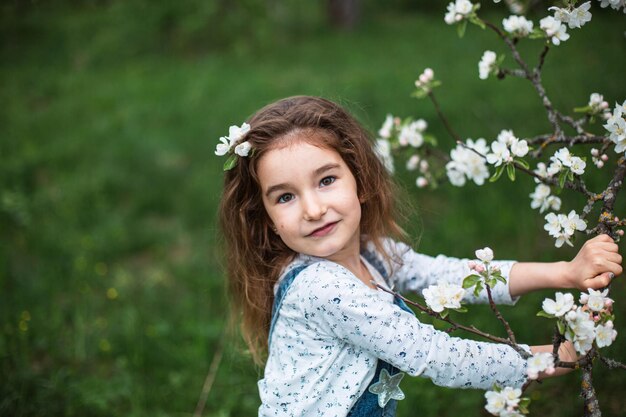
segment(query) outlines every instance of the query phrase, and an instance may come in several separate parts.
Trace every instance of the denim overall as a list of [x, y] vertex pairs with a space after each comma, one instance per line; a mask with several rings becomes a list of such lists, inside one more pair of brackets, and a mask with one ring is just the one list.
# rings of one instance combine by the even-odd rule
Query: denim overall
[[[370, 392], [369, 388], [380, 379], [380, 373], [385, 368], [391, 376], [400, 372], [396, 367], [382, 360], [378, 359], [375, 374], [364, 393], [359, 397], [348, 413], [346, 417], [394, 417], [396, 414], [397, 401], [393, 399], [389, 400], [385, 407], [381, 408], [378, 403], [378, 396]], [[288, 289], [300, 272], [309, 265], [300, 265], [291, 270], [280, 283], [276, 295], [272, 310], [272, 317], [269, 334], [269, 340], [271, 343], [271, 337], [274, 326], [279, 314], [279, 311]], [[365, 259], [386, 279], [387, 275], [385, 268], [372, 252], [366, 251], [361, 253]], [[415, 314], [405, 303], [402, 299], [395, 297], [393, 302], [408, 313]]]

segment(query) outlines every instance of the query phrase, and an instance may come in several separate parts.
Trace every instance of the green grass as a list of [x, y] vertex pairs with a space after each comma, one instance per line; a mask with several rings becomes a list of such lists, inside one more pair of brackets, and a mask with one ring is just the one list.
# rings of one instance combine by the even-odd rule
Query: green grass
[[[112, 23], [88, 9], [69, 14], [32, 15], [29, 36], [4, 44], [0, 62], [0, 237], [0, 416], [184, 416], [193, 414], [210, 362], [220, 342], [227, 348], [207, 403], [204, 416], [254, 415], [259, 402], [255, 384], [259, 374], [237, 340], [223, 336], [227, 307], [215, 214], [221, 186], [221, 160], [212, 154], [218, 137], [269, 101], [295, 94], [323, 95], [347, 105], [371, 131], [378, 128], [386, 113], [426, 118], [445, 149], [453, 146], [429, 103], [409, 98], [414, 79], [426, 67], [432, 67], [444, 84], [436, 94], [451, 121], [463, 137], [493, 139], [502, 128], [512, 128], [522, 137], [544, 132], [547, 121], [530, 86], [518, 79], [480, 81], [477, 76], [477, 62], [485, 49], [504, 50], [492, 35], [471, 26], [462, 41], [442, 20], [442, 14], [414, 13], [379, 15], [349, 34], [320, 29], [277, 40], [277, 46], [217, 52], [148, 49], [146, 53], [125, 44]], [[434, 192], [416, 190], [409, 175], [400, 178], [418, 207], [408, 226], [424, 253], [471, 256], [475, 248], [490, 245], [501, 258], [551, 260], [572, 257], [574, 249], [555, 250], [542, 229], [543, 219], [528, 207], [534, 182], [521, 178], [513, 189], [507, 179], [489, 187], [442, 188]], [[602, 92], [611, 103], [626, 98], [622, 69], [626, 63], [620, 14], [598, 12], [589, 26], [572, 33], [572, 39], [549, 53], [544, 76], [551, 99], [564, 110], [586, 103], [590, 92]], [[402, 384], [408, 398], [400, 404], [399, 415], [448, 416], [464, 414], [481, 415], [482, 392], [436, 388], [427, 380], [415, 379]], [[576, 375], [544, 383], [532, 391], [534, 415], [571, 415], [580, 413]], [[527, 297], [518, 308], [504, 310], [525, 343], [548, 343], [551, 331], [547, 321], [534, 317], [544, 293]], [[604, 416], [621, 415], [624, 383], [619, 373], [599, 369], [596, 379]], [[493, 332], [502, 332], [486, 310], [478, 307], [477, 320]], [[620, 337], [607, 354], [623, 358], [626, 346]], [[523, 52], [536, 57], [538, 45], [523, 46]], [[579, 208], [582, 202], [567, 194], [568, 207]], [[618, 300], [625, 286], [618, 281], [613, 289]], [[567, 393], [568, 402], [555, 401]], [[489, 12], [495, 22], [503, 17]], [[618, 317], [618, 332], [625, 330]]]

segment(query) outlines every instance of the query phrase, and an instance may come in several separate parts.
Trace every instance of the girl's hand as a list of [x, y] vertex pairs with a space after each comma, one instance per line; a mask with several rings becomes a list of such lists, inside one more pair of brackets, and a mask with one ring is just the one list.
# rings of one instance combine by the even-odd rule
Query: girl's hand
[[564, 287], [575, 288], [585, 292], [588, 288], [597, 289], [608, 286], [612, 278], [621, 274], [622, 270], [621, 264], [622, 260], [622, 256], [618, 253], [618, 246], [609, 235], [603, 234], [586, 241], [572, 261], [565, 263], [563, 278], [564, 282]]

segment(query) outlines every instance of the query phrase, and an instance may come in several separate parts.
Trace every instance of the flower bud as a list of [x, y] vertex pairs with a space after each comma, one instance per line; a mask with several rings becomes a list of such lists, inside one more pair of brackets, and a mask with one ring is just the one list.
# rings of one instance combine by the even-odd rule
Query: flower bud
[[427, 186], [428, 185], [428, 181], [426, 178], [419, 176], [416, 181], [416, 185], [420, 188], [423, 188]]
[[596, 148], [592, 148], [590, 152], [592, 156], [597, 157], [599, 154], [599, 150]]
[[468, 267], [472, 270], [474, 270], [477, 264], [475, 261], [472, 260], [468, 262]]
[[601, 160], [605, 162], [608, 161], [609, 157], [608, 159], [608, 155], [604, 154], [601, 156]]
[[429, 82], [429, 78], [424, 74], [421, 74], [419, 77], [419, 81], [424, 84], [428, 83]]
[[474, 269], [476, 272], [481, 273], [485, 271], [485, 269], [484, 265], [480, 264], [477, 264]]
[[434, 76], [434, 73], [432, 69], [430, 68], [426, 68], [423, 73], [424, 74], [429, 78], [430, 81]]
[[607, 298], [606, 300], [605, 298], [605, 302], [604, 304], [606, 308], [611, 308], [613, 303], [613, 300], [609, 298]]
[[604, 162], [602, 160], [598, 160], [596, 163], [597, 168], [602, 168], [604, 166]]
[[624, 230], [621, 229], [617, 231], [617, 234], [620, 236], [624, 236]]

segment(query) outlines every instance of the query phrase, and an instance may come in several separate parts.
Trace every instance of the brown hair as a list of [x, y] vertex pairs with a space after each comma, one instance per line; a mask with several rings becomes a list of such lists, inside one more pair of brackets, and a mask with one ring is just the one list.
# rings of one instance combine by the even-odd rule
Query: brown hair
[[268, 105], [252, 116], [248, 122], [252, 126], [243, 139], [250, 143], [254, 153], [248, 157], [240, 157], [236, 166], [225, 173], [224, 188], [220, 206], [220, 222], [226, 245], [226, 258], [229, 287], [234, 303], [233, 308], [237, 318], [243, 313], [242, 327], [243, 335], [255, 361], [260, 364], [267, 349], [267, 341], [274, 297], [273, 288], [282, 270], [295, 254], [271, 229], [271, 224], [263, 206], [261, 191], [256, 170], [259, 159], [267, 152], [295, 138], [334, 150], [342, 157], [356, 179], [359, 198], [363, 202], [360, 231], [388, 261], [391, 257], [382, 248], [382, 238], [389, 236], [400, 238], [405, 234], [396, 222], [395, 197], [395, 187], [382, 163], [374, 152], [369, 135], [351, 115], [337, 104], [322, 98], [303, 96], [297, 96], [283, 99]]

